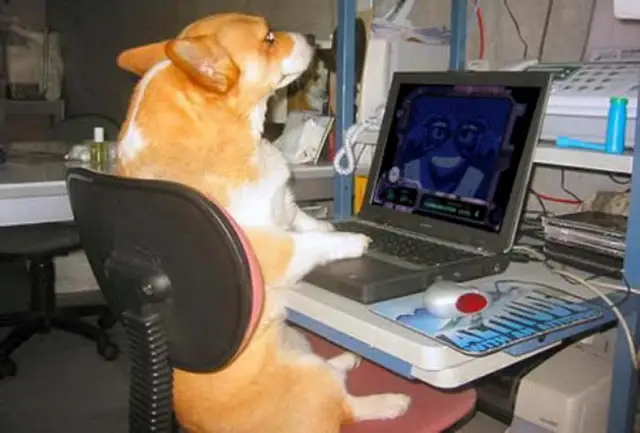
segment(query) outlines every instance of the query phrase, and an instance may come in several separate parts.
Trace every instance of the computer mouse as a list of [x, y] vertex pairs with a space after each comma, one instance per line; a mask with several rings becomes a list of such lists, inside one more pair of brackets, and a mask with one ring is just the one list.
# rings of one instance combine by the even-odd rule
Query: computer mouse
[[435, 282], [426, 289], [423, 295], [423, 301], [425, 309], [434, 316], [442, 318], [456, 318], [478, 314], [490, 307], [492, 300], [487, 294], [473, 287], [469, 287], [455, 282], [443, 280], [440, 280]]

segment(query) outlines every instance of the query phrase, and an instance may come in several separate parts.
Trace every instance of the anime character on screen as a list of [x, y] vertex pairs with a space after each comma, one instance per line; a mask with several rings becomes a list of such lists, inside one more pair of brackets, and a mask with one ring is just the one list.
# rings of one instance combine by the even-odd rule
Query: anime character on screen
[[506, 168], [509, 162], [500, 164], [500, 156], [510, 158], [510, 152], [501, 152], [510, 145], [505, 138], [512, 119], [513, 101], [507, 96], [467, 96], [437, 95], [424, 90], [416, 90], [406, 98], [398, 115], [398, 148], [391, 172], [397, 177], [417, 181], [425, 189], [491, 202], [501, 165]]

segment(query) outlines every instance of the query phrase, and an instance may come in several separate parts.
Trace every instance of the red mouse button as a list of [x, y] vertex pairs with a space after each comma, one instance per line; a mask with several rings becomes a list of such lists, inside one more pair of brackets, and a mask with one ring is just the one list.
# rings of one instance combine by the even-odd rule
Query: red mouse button
[[468, 293], [459, 297], [456, 302], [456, 306], [457, 310], [465, 314], [470, 314], [477, 313], [483, 310], [487, 307], [488, 303], [487, 299], [483, 295], [476, 293]]

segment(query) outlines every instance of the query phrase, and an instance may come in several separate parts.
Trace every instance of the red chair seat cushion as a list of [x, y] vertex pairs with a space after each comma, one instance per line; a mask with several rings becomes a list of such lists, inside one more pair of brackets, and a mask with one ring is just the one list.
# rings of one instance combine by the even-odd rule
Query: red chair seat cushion
[[[407, 413], [397, 419], [380, 421], [365, 421], [343, 427], [340, 433], [439, 433], [448, 429], [455, 425], [473, 412], [477, 398], [476, 389], [470, 388], [460, 391], [449, 392], [436, 389], [420, 382], [408, 380], [364, 359], [359, 366], [348, 374], [347, 388], [352, 395], [367, 395], [377, 393], [403, 393], [412, 396], [412, 403]], [[316, 353], [326, 358], [336, 356], [345, 350], [312, 333], [299, 329], [308, 339]]]

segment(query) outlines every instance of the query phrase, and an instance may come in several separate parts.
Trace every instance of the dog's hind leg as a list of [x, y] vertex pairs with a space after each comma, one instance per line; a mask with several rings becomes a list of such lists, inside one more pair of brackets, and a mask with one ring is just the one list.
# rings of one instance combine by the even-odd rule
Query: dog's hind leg
[[365, 396], [347, 396], [347, 404], [351, 416], [350, 417], [354, 422], [370, 420], [383, 420], [396, 418], [404, 414], [410, 405], [411, 400], [409, 396], [402, 394], [387, 393], [385, 394], [377, 394]]

